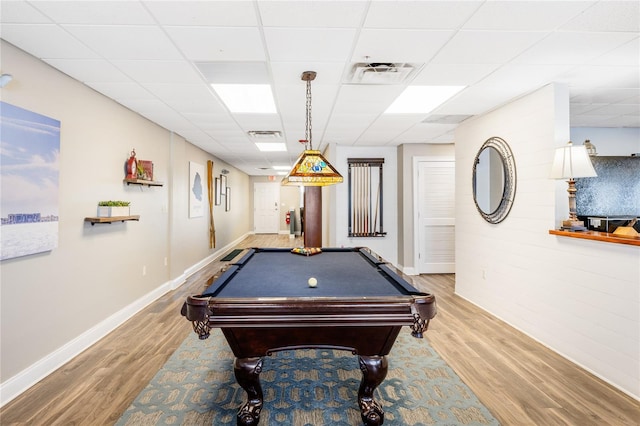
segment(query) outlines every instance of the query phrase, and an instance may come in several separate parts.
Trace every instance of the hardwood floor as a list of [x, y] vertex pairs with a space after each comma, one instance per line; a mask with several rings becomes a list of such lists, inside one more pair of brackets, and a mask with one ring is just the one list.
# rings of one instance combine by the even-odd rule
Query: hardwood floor
[[[453, 293], [455, 275], [425, 275], [417, 277], [406, 277], [415, 287], [436, 294], [439, 312], [425, 336], [428, 341], [503, 425], [640, 425], [640, 403], [619, 391]], [[112, 425], [192, 330], [189, 324], [178, 313], [186, 295], [200, 292], [209, 278], [221, 268], [223, 262], [214, 262], [188, 279], [186, 284], [159, 299], [99, 342], [15, 399], [0, 410], [0, 425]], [[240, 246], [285, 247], [302, 246], [301, 239], [290, 240], [288, 236], [258, 236], [250, 236]]]

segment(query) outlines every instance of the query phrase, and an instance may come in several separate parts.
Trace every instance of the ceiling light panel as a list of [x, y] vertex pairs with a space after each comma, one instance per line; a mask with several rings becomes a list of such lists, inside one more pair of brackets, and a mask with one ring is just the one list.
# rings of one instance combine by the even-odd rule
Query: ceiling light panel
[[425, 114], [430, 112], [442, 104], [466, 87], [464, 86], [409, 86], [403, 92], [387, 109], [384, 113], [391, 114]]
[[282, 143], [272, 143], [260, 142], [256, 142], [255, 144], [258, 149], [262, 152], [283, 152], [287, 151], [286, 144]]
[[232, 113], [277, 113], [277, 112], [270, 85], [261, 84], [212, 84], [213, 88], [221, 99]]

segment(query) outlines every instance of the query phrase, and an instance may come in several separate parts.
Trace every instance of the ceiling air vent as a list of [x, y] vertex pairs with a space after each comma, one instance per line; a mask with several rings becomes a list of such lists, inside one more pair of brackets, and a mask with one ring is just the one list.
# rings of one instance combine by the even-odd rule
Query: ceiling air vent
[[355, 84], [401, 84], [416, 68], [413, 64], [401, 63], [355, 63], [348, 79], [348, 83]]
[[280, 131], [264, 130], [262, 131], [248, 131], [248, 135], [253, 138], [255, 139], [266, 140], [279, 139], [282, 135]]

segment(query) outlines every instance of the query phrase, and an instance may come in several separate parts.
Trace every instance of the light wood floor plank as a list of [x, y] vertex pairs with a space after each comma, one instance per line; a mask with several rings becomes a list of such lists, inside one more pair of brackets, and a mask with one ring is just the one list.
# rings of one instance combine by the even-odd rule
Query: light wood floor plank
[[[640, 425], [640, 403], [609, 385], [494, 317], [454, 294], [455, 275], [423, 275], [418, 277], [405, 277], [416, 286], [436, 295], [439, 311], [425, 338], [503, 425], [585, 425]], [[190, 324], [178, 313], [186, 295], [200, 293], [210, 278], [219, 271], [223, 263], [213, 262], [189, 278], [186, 284], [156, 301], [99, 342], [8, 404], [0, 410], [0, 425], [113, 425], [121, 415], [191, 331]], [[292, 247], [303, 245], [300, 239], [291, 240], [288, 236], [256, 235], [244, 240], [240, 247]]]

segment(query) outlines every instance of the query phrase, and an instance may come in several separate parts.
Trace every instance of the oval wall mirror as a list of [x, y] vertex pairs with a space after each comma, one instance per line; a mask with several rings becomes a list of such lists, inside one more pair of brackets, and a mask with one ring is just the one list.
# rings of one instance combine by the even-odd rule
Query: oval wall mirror
[[483, 218], [490, 223], [498, 223], [504, 220], [509, 213], [514, 200], [516, 187], [516, 172], [514, 158], [509, 146], [504, 140], [498, 137], [492, 137], [483, 144], [475, 158], [473, 169], [473, 193], [475, 205]]

